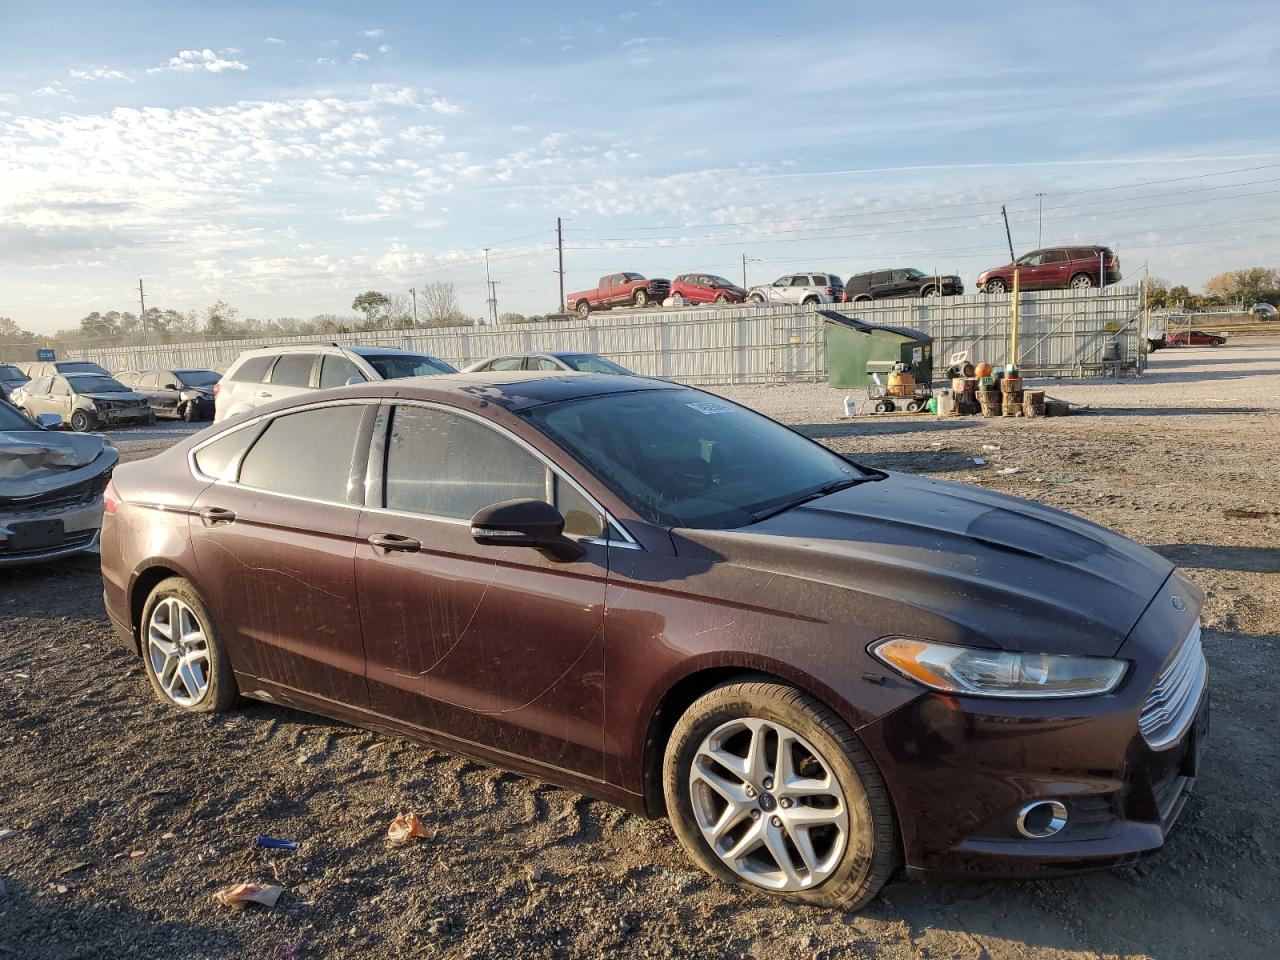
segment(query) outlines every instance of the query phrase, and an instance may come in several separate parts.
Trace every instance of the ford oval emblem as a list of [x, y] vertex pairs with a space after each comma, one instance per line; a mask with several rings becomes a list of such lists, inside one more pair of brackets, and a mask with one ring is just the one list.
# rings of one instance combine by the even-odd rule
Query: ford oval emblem
[[1185, 603], [1181, 597], [1175, 595], [1171, 597], [1171, 602], [1174, 608], [1179, 611], [1183, 611], [1186, 607]]

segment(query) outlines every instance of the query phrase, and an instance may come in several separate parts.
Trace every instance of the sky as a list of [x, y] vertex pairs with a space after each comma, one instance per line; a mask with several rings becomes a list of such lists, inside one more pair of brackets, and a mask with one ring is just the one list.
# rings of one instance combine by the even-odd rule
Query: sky
[[394, 295], [436, 281], [452, 282], [468, 315], [486, 314], [485, 247], [500, 312], [544, 313], [557, 305], [555, 218], [563, 217], [566, 291], [593, 286], [599, 274], [630, 269], [652, 276], [712, 272], [755, 284], [803, 269], [850, 273], [897, 265], [973, 277], [1010, 259], [999, 207], [1007, 206], [1015, 251], [1061, 242], [1110, 244], [1126, 274], [1150, 273], [1194, 288], [1223, 269], [1280, 264], [1280, 5], [1273, 2], [980, 4], [827, 2], [433, 3], [218, 2], [180, 11], [164, 3], [58, 3], [0, 0], [0, 313], [41, 334], [73, 326], [90, 310], [136, 310], [139, 277], [151, 306], [189, 311], [223, 299], [250, 317], [349, 314], [352, 298], [368, 288]]

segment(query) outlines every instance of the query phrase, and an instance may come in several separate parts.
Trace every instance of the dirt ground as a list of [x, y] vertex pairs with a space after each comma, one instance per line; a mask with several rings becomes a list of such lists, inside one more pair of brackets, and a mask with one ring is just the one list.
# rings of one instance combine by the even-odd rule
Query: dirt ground
[[[1208, 592], [1203, 625], [1216, 713], [1196, 793], [1164, 851], [1138, 865], [1064, 880], [1014, 883], [921, 884], [898, 878], [861, 914], [792, 907], [728, 889], [689, 866], [669, 828], [563, 789], [279, 707], [253, 703], [218, 717], [185, 717], [156, 703], [138, 663], [118, 647], [104, 618], [94, 558], [0, 575], [0, 957], [47, 958], [597, 957], [602, 956], [977, 958], [1275, 958], [1280, 940], [1280, 770], [1276, 733], [1280, 607], [1280, 341], [1161, 351], [1143, 381], [1048, 383], [1049, 393], [1090, 408], [1068, 418], [1035, 421], [872, 417], [840, 421], [842, 393], [818, 385], [723, 390], [873, 465], [969, 482], [1036, 499], [1106, 524], [1183, 564]], [[284, 885], [276, 908], [227, 911], [211, 899], [215, 889], [243, 879]], [[383, 837], [394, 813], [411, 808], [438, 834], [409, 847], [389, 847]], [[151, 454], [189, 429], [181, 425], [117, 435], [126, 460]], [[258, 834], [299, 840], [297, 853], [254, 851]]]

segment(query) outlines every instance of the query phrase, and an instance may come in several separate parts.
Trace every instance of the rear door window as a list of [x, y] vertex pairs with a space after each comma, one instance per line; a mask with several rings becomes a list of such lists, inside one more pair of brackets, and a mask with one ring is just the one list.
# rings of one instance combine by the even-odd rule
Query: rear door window
[[320, 389], [343, 386], [352, 377], [358, 377], [364, 381], [364, 376], [352, 362], [344, 356], [334, 355], [323, 355], [319, 385]]
[[487, 425], [441, 409], [405, 405], [396, 407], [386, 453], [385, 506], [389, 509], [430, 516], [468, 520], [481, 509], [494, 503], [517, 498], [548, 499], [548, 472], [543, 463], [519, 445]]
[[342, 404], [316, 408], [273, 418], [258, 440], [244, 457], [239, 474], [239, 483], [271, 492], [340, 503], [347, 502], [347, 486], [360, 422], [367, 407], [362, 404]]
[[316, 355], [287, 353], [281, 355], [271, 373], [271, 384], [286, 385], [304, 387], [309, 386], [312, 369], [316, 359]]
[[519, 357], [513, 358], [503, 358], [493, 361], [489, 368], [491, 371], [510, 371], [523, 369], [523, 358]]
[[276, 356], [259, 356], [246, 359], [228, 379], [235, 381], [250, 382], [265, 382], [267, 372]]
[[1063, 250], [1051, 250], [1044, 253], [1041, 260], [1041, 264], [1059, 263], [1067, 261], [1067, 253]]

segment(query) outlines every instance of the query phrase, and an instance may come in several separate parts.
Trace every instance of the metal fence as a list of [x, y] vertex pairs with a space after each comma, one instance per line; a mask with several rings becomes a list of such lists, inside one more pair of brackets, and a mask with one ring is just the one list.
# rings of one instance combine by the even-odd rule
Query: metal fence
[[[539, 351], [578, 351], [602, 354], [640, 373], [703, 385], [826, 379], [824, 320], [812, 307], [742, 305], [712, 308], [659, 308], [620, 310], [594, 314], [585, 320], [529, 324], [364, 332], [323, 337], [268, 337], [68, 351], [71, 358], [97, 361], [111, 371], [175, 367], [226, 368], [242, 350], [282, 343], [328, 342], [395, 347], [430, 353], [459, 367], [492, 355]], [[1145, 324], [1139, 287], [1085, 291], [1048, 291], [1022, 294], [1018, 365], [1030, 376], [1090, 376], [1105, 373], [1114, 361], [1104, 362], [1104, 348], [1115, 341], [1122, 362], [1141, 370]], [[831, 308], [871, 323], [915, 328], [933, 336], [940, 369], [951, 354], [967, 350], [970, 359], [1002, 364], [1009, 362], [1010, 296], [982, 295], [835, 305]]]

